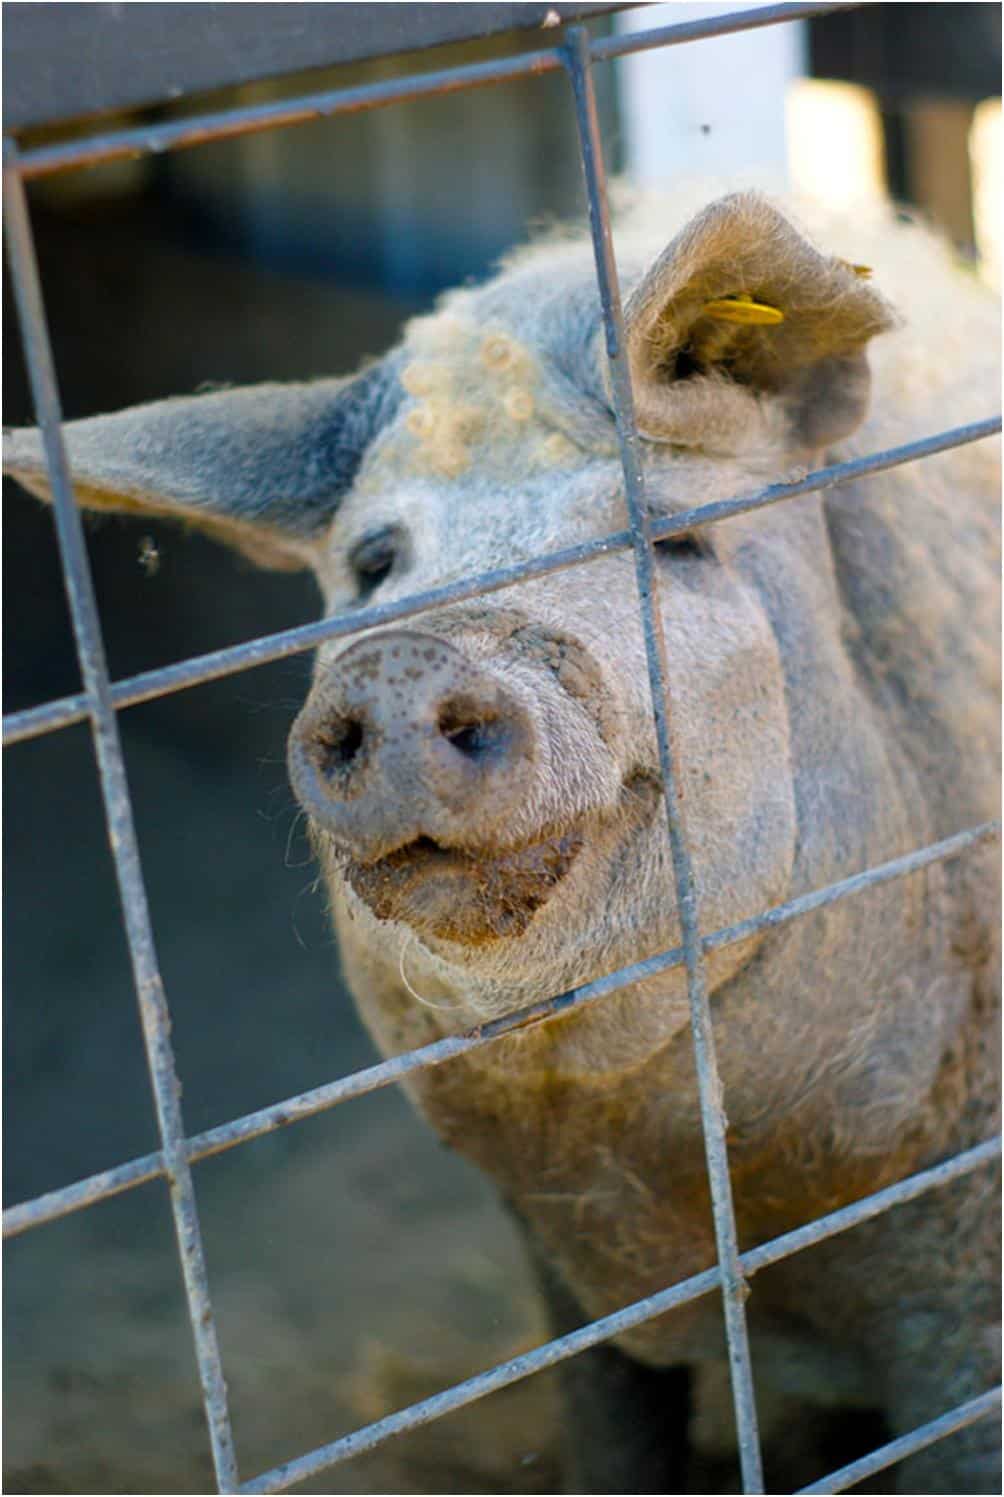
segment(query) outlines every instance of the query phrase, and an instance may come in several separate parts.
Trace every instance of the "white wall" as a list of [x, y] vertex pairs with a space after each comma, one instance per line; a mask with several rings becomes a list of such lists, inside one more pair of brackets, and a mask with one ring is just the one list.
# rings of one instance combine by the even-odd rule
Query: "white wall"
[[[785, 98], [789, 83], [803, 74], [806, 42], [803, 23], [793, 22], [633, 55], [618, 62], [626, 173], [640, 185], [656, 185], [681, 176], [728, 179], [779, 190], [788, 184], [785, 126]], [[618, 31], [640, 30], [754, 7], [748, 0], [713, 4], [680, 2], [642, 6], [616, 16]]]

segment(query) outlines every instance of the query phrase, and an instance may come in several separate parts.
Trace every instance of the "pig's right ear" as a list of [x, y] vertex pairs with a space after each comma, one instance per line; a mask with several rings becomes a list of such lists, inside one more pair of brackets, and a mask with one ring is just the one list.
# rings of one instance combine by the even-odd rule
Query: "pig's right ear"
[[[395, 376], [380, 363], [355, 378], [296, 384], [264, 384], [166, 400], [65, 424], [63, 430], [75, 492], [83, 507], [175, 517], [242, 551], [261, 566], [294, 570], [314, 565], [318, 543], [356, 473], [368, 445], [393, 414], [400, 397]], [[52, 498], [40, 432], [26, 428], [5, 433], [3, 469], [39, 497]]]
[[868, 341], [897, 324], [892, 308], [867, 281], [867, 269], [820, 252], [764, 197], [748, 191], [713, 202], [677, 235], [630, 296], [624, 308], [625, 332], [639, 431], [648, 438], [723, 454], [749, 454], [761, 441], [787, 450], [816, 451], [852, 432], [865, 415], [869, 396]]

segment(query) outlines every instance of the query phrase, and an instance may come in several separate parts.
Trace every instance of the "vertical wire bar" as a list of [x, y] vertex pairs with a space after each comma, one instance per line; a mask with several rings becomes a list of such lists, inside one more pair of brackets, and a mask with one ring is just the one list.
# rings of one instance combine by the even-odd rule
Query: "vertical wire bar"
[[170, 1039], [170, 1018], [157, 960], [126, 775], [81, 521], [72, 490], [61, 429], [62, 415], [24, 187], [15, 167], [5, 165], [2, 184], [6, 234], [28, 368], [52, 486], [56, 527], [79, 661], [88, 700], [110, 843], [122, 907], [160, 1134], [218, 1488], [221, 1493], [237, 1492], [239, 1480], [192, 1178], [186, 1155], [179, 1086]]
[[669, 676], [661, 615], [654, 596], [657, 587], [631, 387], [624, 355], [624, 328], [617, 271], [613, 252], [588, 31], [578, 25], [566, 32], [566, 62], [573, 90], [619, 440], [642, 620], [686, 970], [703, 1131], [719, 1261], [722, 1274], [724, 1312], [744, 1493], [764, 1493], [764, 1485], [744, 1302], [748, 1292], [741, 1269], [725, 1139], [725, 1123], [710, 1012], [694, 875], [687, 841], [667, 685]]

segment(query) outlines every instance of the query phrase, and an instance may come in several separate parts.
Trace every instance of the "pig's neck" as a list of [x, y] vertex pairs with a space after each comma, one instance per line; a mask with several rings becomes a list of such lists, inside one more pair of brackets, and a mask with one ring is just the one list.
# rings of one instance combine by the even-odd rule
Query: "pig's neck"
[[[601, 1315], [708, 1267], [716, 1257], [689, 1025], [638, 1065], [572, 1074], [572, 1059], [603, 1002], [597, 1008], [509, 1037], [418, 1075], [410, 1086], [416, 1101], [443, 1140], [489, 1174], [561, 1270], [588, 1315]], [[940, 1035], [928, 1037], [914, 1022], [917, 1006], [936, 1016], [939, 1006], [926, 1003], [920, 973], [900, 974], [900, 987], [889, 977], [877, 1004], [884, 1016], [867, 1024], [854, 1012], [851, 1031], [828, 1034], [803, 991], [770, 991], [755, 959], [749, 971], [714, 995], [713, 1007], [728, 1126], [727, 1140], [740, 1242], [746, 1248], [879, 1189], [933, 1158], [947, 1141], [941, 1132], [959, 1076]], [[624, 1344], [638, 1356], [664, 1362], [702, 1344], [708, 1333], [696, 1309], [673, 1317], [672, 1336], [658, 1325], [633, 1333]], [[905, 1018], [926, 1051], [912, 1074], [904, 1074], [905, 1048], [895, 1044], [896, 1012]], [[806, 946], [827, 944], [817, 930], [814, 941], [797, 936], [791, 956], [806, 957]], [[778, 998], [779, 1011], [763, 1013]]]
[[[866, 1174], [908, 1134], [922, 1145], [924, 1129], [914, 1126], [936, 1081], [952, 1028], [962, 1022], [968, 1005], [969, 975], [960, 964], [953, 992], [928, 1003], [929, 972], [945, 972], [950, 933], [944, 915], [947, 892], [936, 869], [925, 886], [919, 879], [872, 892], [867, 916], [859, 913], [857, 950], [840, 956], [845, 979], [840, 1010], [821, 1014], [815, 990], [820, 961], [836, 960], [842, 934], [825, 913], [774, 932], [711, 997], [729, 1132], [737, 1147], [786, 1156], [792, 1139], [832, 1139], [836, 1117], [847, 1130], [836, 1152], [866, 1160]], [[594, 1179], [603, 1159], [617, 1158], [629, 1174], [662, 1191], [669, 1157], [676, 1170], [703, 1172], [700, 1113], [684, 974], [676, 969], [614, 993], [579, 1011], [508, 1035], [419, 1074], [409, 1087], [440, 1135], [495, 1176], [506, 1192], [518, 1199], [542, 1178]], [[351, 921], [339, 925], [362, 1016], [382, 1053], [397, 1054], [474, 1026], [478, 1019], [444, 983], [424, 993], [425, 1004], [401, 980], [400, 965], [384, 961], [362, 942]], [[914, 1030], [909, 1074], [902, 1063], [904, 1029]], [[911, 931], [917, 960], [908, 971], [901, 958]]]
[[[749, 1241], [868, 1192], [941, 1146], [935, 1134], [952, 1110], [944, 1097], [935, 1105], [970, 1019], [973, 973], [956, 950], [952, 875], [937, 867], [921, 877], [880, 886], [849, 912], [845, 903], [772, 932], [711, 997], [730, 1148], [741, 1175], [738, 1206]], [[651, 1197], [653, 1211], [694, 1217], [694, 1242], [703, 1244], [707, 1215], [701, 1124], [684, 974], [677, 969], [611, 994], [582, 1010], [505, 1036], [415, 1076], [408, 1088], [441, 1137], [489, 1173], [509, 1198], [549, 1236], [551, 1216], [565, 1225], [570, 1201], [612, 1225], [618, 1212]], [[340, 940], [360, 1010], [381, 1052], [394, 1055], [471, 1027], [478, 1017], [463, 1005], [463, 980], [424, 987], [417, 969], [408, 988], [399, 966], [336, 901]], [[820, 1004], [819, 973], [840, 964], [840, 1004]], [[830, 871], [821, 867], [799, 872], [810, 888]], [[854, 942], [848, 943], [845, 923], [853, 916]], [[527, 1002], [526, 994], [514, 993], [512, 1007]]]

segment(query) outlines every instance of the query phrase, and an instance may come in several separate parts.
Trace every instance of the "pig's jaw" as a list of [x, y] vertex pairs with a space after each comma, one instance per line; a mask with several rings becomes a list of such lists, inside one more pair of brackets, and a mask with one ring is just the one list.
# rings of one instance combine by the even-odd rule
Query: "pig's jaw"
[[576, 829], [500, 853], [445, 848], [423, 836], [370, 864], [352, 861], [342, 871], [353, 891], [379, 919], [407, 924], [420, 936], [472, 947], [522, 935], [538, 910], [569, 871], [583, 845], [583, 830]]
[[614, 806], [586, 814], [559, 828], [549, 827], [516, 846], [443, 846], [423, 835], [371, 862], [340, 858], [332, 846], [320, 849], [329, 876], [341, 884], [352, 903], [358, 901], [375, 920], [407, 927], [430, 952], [465, 966], [483, 956], [494, 967], [505, 952], [528, 954], [527, 943], [535, 947], [542, 923], [554, 926], [545, 943], [553, 949], [601, 918], [612, 868], [629, 843], [652, 822], [661, 793], [656, 776], [639, 771], [628, 777]]

